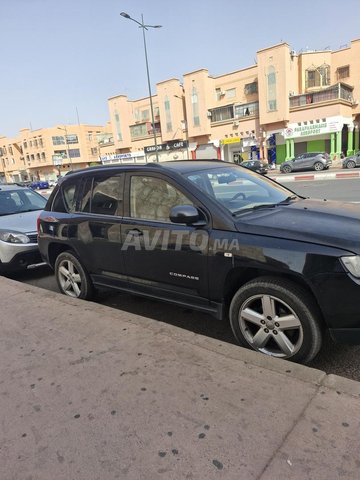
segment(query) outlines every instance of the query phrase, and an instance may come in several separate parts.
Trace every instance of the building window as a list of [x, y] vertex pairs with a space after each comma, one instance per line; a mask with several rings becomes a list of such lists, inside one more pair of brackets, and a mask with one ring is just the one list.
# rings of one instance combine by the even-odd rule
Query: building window
[[259, 102], [253, 102], [247, 104], [235, 105], [234, 109], [235, 113], [235, 118], [240, 118], [250, 116], [254, 116], [258, 115], [259, 109]]
[[36, 156], [37, 161], [40, 161], [40, 153], [37, 153]]
[[81, 156], [80, 153], [80, 149], [69, 149], [69, 154], [70, 158], [77, 158]]
[[31, 139], [29, 143], [30, 147], [34, 146], [33, 145], [33, 143]]
[[305, 71], [305, 85], [306, 89], [310, 88], [321, 87], [330, 85], [330, 65], [324, 64], [318, 67], [313, 66], [309, 68]]
[[255, 81], [254, 82], [246, 84], [245, 83], [244, 91], [245, 95], [249, 95], [258, 93], [258, 83], [259, 82]]
[[347, 66], [343, 66], [338, 68], [337, 71], [337, 79], [340, 80], [350, 77], [350, 67], [348, 64]]
[[268, 111], [276, 111], [277, 109], [277, 105], [276, 98], [277, 100], [276, 89], [276, 72], [274, 67], [270, 66], [268, 69], [267, 81]]
[[193, 124], [194, 126], [198, 126], [200, 125], [199, 108], [199, 104], [197, 91], [195, 86], [193, 86], [192, 91], [191, 98], [192, 110]]
[[78, 140], [78, 136], [74, 134], [68, 134], [70, 135], [66, 135], [66, 143], [69, 144], [74, 144], [79, 143]]
[[116, 110], [114, 116], [115, 120], [115, 124], [117, 139], [118, 141], [122, 141], [122, 135], [121, 130], [120, 117], [118, 112]]
[[136, 138], [143, 137], [148, 135], [147, 124], [145, 123], [142, 124], [130, 126], [130, 130], [131, 138]]
[[149, 114], [149, 110], [147, 109], [142, 111], [141, 112], [141, 119], [144, 123], [145, 122], [150, 120]]
[[65, 144], [65, 140], [63, 136], [54, 136], [53, 135], [52, 140], [53, 145], [63, 145]]
[[96, 156], [98, 152], [98, 150], [95, 146], [95, 148], [91, 148], [91, 154], [92, 156]]
[[232, 88], [225, 91], [225, 97], [228, 99], [235, 98], [236, 96], [236, 88]]
[[44, 162], [46, 159], [46, 157], [44, 152], [42, 152], [41, 154], [41, 158]]
[[91, 142], [93, 138], [93, 132], [87, 132], [87, 137], [89, 142]]
[[13, 150], [11, 146], [9, 146], [8, 149], [10, 155], [13, 155]]
[[39, 146], [39, 147], [43, 147], [43, 142], [42, 138], [39, 138], [38, 142]]
[[158, 106], [155, 106], [154, 109], [154, 116], [155, 118], [159, 118], [160, 114], [160, 110]]
[[167, 132], [171, 132], [172, 130], [172, 124], [171, 113], [170, 102], [167, 96], [166, 95], [164, 103], [166, 120], [166, 128]]
[[141, 121], [140, 120], [140, 112], [139, 108], [136, 108], [134, 111], [134, 116], [135, 122]]
[[31, 161], [33, 161], [35, 160], [34, 154], [32, 154], [30, 155]]
[[230, 120], [234, 118], [234, 109], [233, 105], [229, 105], [223, 107], [217, 108], [210, 110], [211, 114], [211, 122], [218, 122], [223, 121]]
[[35, 138], [34, 143], [34, 147], [36, 147], [37, 149], [38, 145], [38, 142]]

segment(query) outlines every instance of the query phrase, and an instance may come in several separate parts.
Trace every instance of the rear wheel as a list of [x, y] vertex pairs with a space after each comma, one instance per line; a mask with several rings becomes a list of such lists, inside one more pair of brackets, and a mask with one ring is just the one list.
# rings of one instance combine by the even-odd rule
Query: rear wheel
[[282, 167], [282, 171], [285, 173], [290, 173], [292, 170], [290, 166], [289, 165], [285, 165]]
[[322, 336], [320, 326], [320, 317], [317, 306], [311, 296], [303, 289], [292, 282], [269, 277], [263, 277], [249, 282], [240, 288], [233, 298], [230, 307], [230, 321], [233, 332], [240, 345], [268, 355], [303, 363], [309, 362], [315, 357], [321, 346]]
[[356, 165], [354, 161], [350, 160], [346, 163], [346, 168], [351, 169], [351, 168], [355, 168]]
[[93, 296], [93, 286], [90, 278], [88, 274], [78, 258], [72, 253], [67, 251], [60, 254], [57, 258], [55, 264], [55, 274], [58, 286], [62, 294], [64, 294], [74, 298], [89, 299]]
[[316, 162], [314, 165], [315, 172], [316, 171], [322, 171], [324, 169], [324, 165], [320, 162]]

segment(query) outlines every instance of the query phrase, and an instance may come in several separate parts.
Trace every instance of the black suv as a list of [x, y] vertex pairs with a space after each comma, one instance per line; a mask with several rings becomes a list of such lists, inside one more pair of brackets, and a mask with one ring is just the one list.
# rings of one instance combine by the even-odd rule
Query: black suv
[[194, 308], [214, 315], [220, 319], [229, 319], [234, 335], [241, 345], [269, 355], [301, 362], [309, 362], [319, 352], [324, 328], [328, 328], [333, 338], [344, 343], [360, 343], [360, 205], [302, 198], [272, 180], [234, 164], [218, 161], [182, 161], [154, 164], [87, 168], [65, 177], [52, 193], [38, 221], [39, 247], [43, 258], [54, 270], [61, 293], [88, 300], [96, 287], [109, 287]]

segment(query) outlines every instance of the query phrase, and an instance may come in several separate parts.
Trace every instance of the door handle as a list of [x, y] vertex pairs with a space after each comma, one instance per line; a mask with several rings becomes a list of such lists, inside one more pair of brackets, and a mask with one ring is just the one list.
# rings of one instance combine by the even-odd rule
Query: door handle
[[137, 229], [131, 229], [126, 232], [127, 234], [135, 237], [143, 236], [143, 232], [141, 230]]

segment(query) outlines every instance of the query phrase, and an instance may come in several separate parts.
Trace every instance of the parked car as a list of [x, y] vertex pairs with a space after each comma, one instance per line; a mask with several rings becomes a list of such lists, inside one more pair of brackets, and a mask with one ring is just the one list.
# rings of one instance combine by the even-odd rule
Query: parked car
[[330, 167], [332, 163], [330, 157], [327, 153], [323, 152], [313, 152], [311, 153], [304, 153], [297, 156], [294, 159], [286, 161], [280, 165], [280, 171], [283, 173], [289, 173], [294, 171], [309, 170], [321, 171]]
[[261, 174], [265, 174], [268, 173], [268, 165], [263, 163], [259, 160], [248, 160], [250, 161], [245, 161], [240, 163], [240, 165], [251, 170]]
[[319, 351], [324, 331], [328, 328], [333, 338], [341, 342], [360, 344], [360, 205], [302, 198], [276, 182], [232, 163], [200, 160], [196, 161], [176, 161], [158, 164], [96, 167], [74, 172], [55, 187], [38, 222], [39, 247], [43, 258], [54, 270], [60, 291], [67, 296], [90, 299], [96, 287], [107, 287], [170, 302], [212, 314], [223, 321], [228, 319], [239, 344], [269, 355], [301, 362], [309, 362]]
[[31, 182], [30, 187], [31, 188], [35, 190], [46, 189], [50, 188], [49, 187], [49, 182], [47, 181], [41, 180], [37, 180], [39, 181], [35, 181]]
[[342, 166], [344, 168], [348, 169], [358, 167], [360, 167], [360, 151], [355, 154], [347, 157], [343, 159]]
[[40, 210], [44, 208], [46, 203], [46, 199], [28, 187], [23, 187], [15, 184], [11, 185], [0, 185], [0, 274], [7, 273], [12, 271], [24, 269], [31, 265], [37, 264], [42, 262], [37, 243], [37, 230], [36, 225]]

